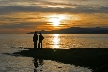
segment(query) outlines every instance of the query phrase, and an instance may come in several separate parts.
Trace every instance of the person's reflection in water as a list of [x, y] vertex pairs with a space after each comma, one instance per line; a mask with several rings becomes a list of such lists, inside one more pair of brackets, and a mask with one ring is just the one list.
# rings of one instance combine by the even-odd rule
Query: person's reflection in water
[[[34, 58], [34, 65], [35, 67], [34, 72], [37, 72], [37, 67], [39, 67], [43, 65], [43, 59], [40, 59]], [[39, 70], [42, 71], [42, 69]]]
[[38, 67], [38, 62], [37, 58], [34, 58], [34, 65], [35, 67], [34, 72], [37, 72], [36, 68]]
[[42, 66], [43, 64], [43, 59], [39, 59], [39, 65]]

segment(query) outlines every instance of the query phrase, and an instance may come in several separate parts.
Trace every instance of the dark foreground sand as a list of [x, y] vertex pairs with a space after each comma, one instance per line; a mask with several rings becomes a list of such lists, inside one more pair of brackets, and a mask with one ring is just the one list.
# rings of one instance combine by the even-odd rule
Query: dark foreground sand
[[20, 54], [22, 56], [32, 57], [42, 59], [49, 60], [53, 60], [64, 63], [69, 64], [73, 64], [77, 66], [87, 67], [94, 70], [93, 72], [108, 72], [108, 49], [106, 48], [80, 48], [64, 49], [51, 49], [47, 48], [39, 49], [27, 48], [29, 49], [21, 51], [14, 53], [12, 54], [15, 55], [19, 54], [18, 55]]

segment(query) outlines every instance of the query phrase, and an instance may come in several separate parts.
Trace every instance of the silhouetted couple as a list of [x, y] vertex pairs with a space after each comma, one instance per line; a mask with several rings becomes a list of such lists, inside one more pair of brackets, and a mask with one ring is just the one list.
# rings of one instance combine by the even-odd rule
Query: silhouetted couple
[[[37, 32], [35, 31], [34, 36], [33, 36], [34, 48], [37, 48], [37, 42], [38, 42], [38, 48], [42, 48], [42, 40], [45, 38], [42, 36], [41, 32], [39, 33], [40, 35], [38, 36]], [[39, 39], [39, 42], [38, 42], [38, 39]], [[39, 37], [39, 38], [38, 38]]]

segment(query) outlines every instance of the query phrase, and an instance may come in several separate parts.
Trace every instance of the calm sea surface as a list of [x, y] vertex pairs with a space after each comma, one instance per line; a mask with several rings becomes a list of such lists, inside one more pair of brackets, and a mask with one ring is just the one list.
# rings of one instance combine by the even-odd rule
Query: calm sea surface
[[[33, 34], [0, 34], [0, 72], [93, 72], [87, 67], [82, 67], [70, 64], [65, 64], [63, 63], [50, 60], [37, 60], [37, 62], [34, 58], [30, 57], [14, 56], [8, 55], [4, 53], [10, 53], [10, 54], [14, 52], [16, 52], [20, 50], [23, 50], [25, 48], [33, 48], [33, 42], [32, 40]], [[65, 48], [63, 49], [72, 48], [108, 48], [108, 35], [106, 34], [66, 34], [68, 35], [64, 34], [45, 34], [43, 35], [45, 39], [43, 41], [43, 48]], [[37, 68], [35, 68], [35, 63], [39, 64], [38, 65]]]
[[[108, 35], [106, 34], [46, 34], [42, 35], [46, 38], [43, 40], [43, 48], [108, 48]], [[0, 37], [0, 47], [9, 47], [14, 48], [12, 47], [16, 48], [20, 47], [27, 48], [33, 48], [33, 42], [32, 40], [33, 34], [1, 34]]]

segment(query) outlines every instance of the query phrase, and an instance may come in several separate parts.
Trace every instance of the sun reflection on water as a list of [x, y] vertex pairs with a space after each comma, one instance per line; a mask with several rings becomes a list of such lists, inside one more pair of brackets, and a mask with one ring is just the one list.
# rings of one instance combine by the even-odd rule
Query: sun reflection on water
[[54, 46], [54, 48], [59, 48], [59, 44], [60, 40], [58, 36], [60, 35], [58, 34], [54, 34], [53, 42]]

